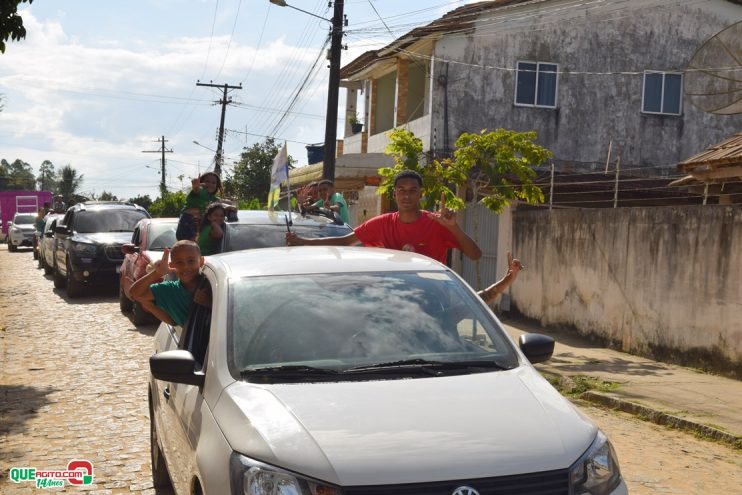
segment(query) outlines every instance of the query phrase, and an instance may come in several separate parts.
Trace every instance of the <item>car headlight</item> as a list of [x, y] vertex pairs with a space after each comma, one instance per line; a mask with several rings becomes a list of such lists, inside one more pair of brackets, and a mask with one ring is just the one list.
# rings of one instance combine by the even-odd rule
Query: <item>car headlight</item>
[[598, 430], [596, 438], [593, 443], [583, 456], [570, 468], [570, 477], [571, 493], [578, 495], [601, 495], [608, 494], [620, 484], [621, 480], [620, 470], [615, 452], [610, 442], [602, 431]]
[[90, 256], [95, 255], [97, 248], [95, 244], [76, 243], [74, 246], [74, 250], [78, 255], [85, 256]]
[[237, 495], [342, 495], [339, 488], [324, 484], [320, 481], [302, 477], [293, 473], [256, 461], [233, 451], [230, 460], [230, 478], [232, 494]]

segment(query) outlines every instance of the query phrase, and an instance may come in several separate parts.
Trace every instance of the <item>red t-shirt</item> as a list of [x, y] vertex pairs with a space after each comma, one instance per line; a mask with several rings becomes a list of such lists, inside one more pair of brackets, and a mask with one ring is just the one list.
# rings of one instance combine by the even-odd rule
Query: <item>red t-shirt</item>
[[448, 248], [455, 248], [460, 249], [460, 244], [449, 230], [431, 217], [431, 213], [423, 210], [420, 217], [413, 223], [404, 223], [400, 221], [398, 212], [384, 214], [370, 219], [354, 229], [356, 236], [365, 246], [378, 247], [415, 252], [428, 256], [442, 263], [446, 262]]

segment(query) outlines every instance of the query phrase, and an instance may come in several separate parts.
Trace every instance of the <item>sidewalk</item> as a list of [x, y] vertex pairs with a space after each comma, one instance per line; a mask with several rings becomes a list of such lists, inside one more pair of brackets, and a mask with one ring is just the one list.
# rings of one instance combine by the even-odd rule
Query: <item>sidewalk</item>
[[556, 340], [555, 352], [551, 360], [535, 366], [540, 371], [560, 377], [570, 377], [578, 375], [597, 378], [620, 384], [609, 391], [590, 391], [582, 393], [581, 398], [640, 416], [654, 422], [692, 431], [742, 448], [742, 382], [636, 356], [618, 351], [596, 346], [584, 338], [571, 332], [543, 328], [533, 323], [501, 318], [507, 329], [516, 340], [523, 332], [534, 332], [549, 335]]

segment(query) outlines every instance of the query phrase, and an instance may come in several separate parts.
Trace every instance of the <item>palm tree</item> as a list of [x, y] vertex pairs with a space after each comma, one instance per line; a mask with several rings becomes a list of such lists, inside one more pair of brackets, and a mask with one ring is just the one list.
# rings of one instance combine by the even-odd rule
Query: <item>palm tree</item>
[[57, 188], [57, 193], [61, 194], [66, 204], [73, 197], [81, 185], [83, 180], [83, 175], [79, 175], [75, 169], [68, 164], [62, 168], [58, 174]]

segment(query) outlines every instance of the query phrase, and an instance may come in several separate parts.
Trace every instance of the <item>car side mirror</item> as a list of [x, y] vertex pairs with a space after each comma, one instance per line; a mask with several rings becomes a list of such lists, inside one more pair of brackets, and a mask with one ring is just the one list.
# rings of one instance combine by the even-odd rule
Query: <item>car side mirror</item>
[[66, 226], [62, 225], [60, 226], [56, 226], [55, 229], [55, 233], [65, 235], [70, 233]]
[[49, 238], [53, 238], [54, 233], [52, 231], [48, 231], [44, 233], [43, 236]]
[[531, 363], [534, 364], [544, 362], [551, 358], [553, 354], [555, 343], [553, 338], [542, 334], [534, 333], [527, 333], [521, 335], [519, 339], [519, 346], [521, 350]]
[[205, 376], [202, 372], [196, 371], [197, 362], [191, 352], [184, 350], [171, 350], [152, 355], [149, 360], [150, 370], [155, 379], [164, 381], [178, 383], [203, 386], [205, 380]]
[[132, 254], [137, 253], [140, 251], [139, 247], [138, 247], [131, 243], [127, 243], [122, 245], [121, 250], [124, 254]]

